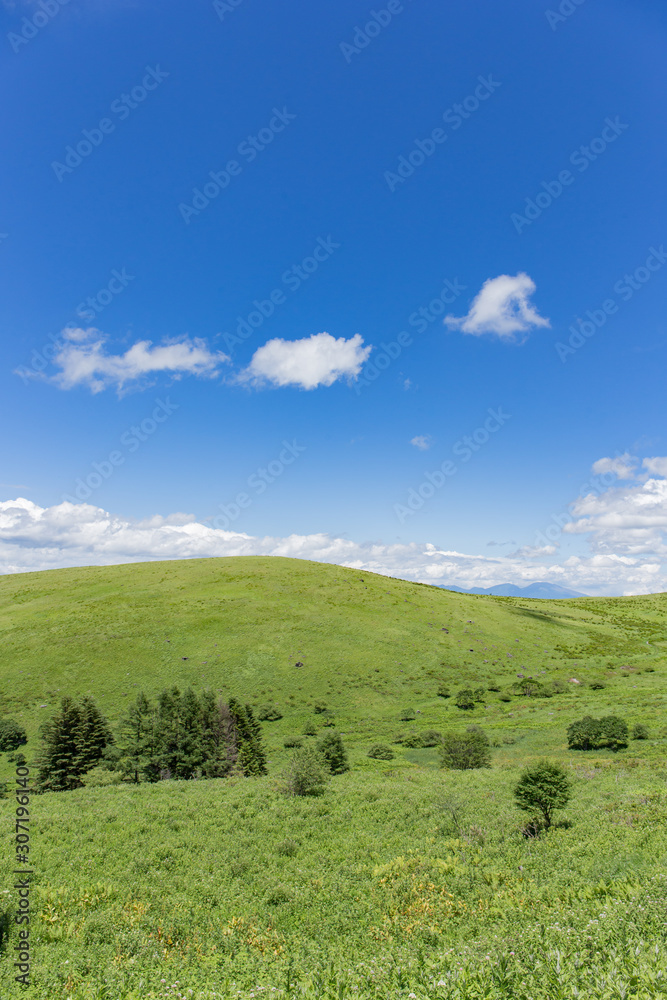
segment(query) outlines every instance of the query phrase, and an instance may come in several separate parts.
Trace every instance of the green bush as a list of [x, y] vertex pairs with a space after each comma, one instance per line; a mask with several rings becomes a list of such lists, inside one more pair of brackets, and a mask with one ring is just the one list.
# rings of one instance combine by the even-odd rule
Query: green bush
[[301, 748], [303, 745], [301, 738], [294, 736], [288, 737], [283, 741], [283, 746], [286, 748]]
[[399, 717], [400, 721], [412, 721], [416, 719], [416, 714], [414, 710], [410, 708], [405, 708], [400, 712]]
[[308, 736], [313, 736], [317, 735], [317, 726], [313, 723], [307, 723], [304, 727], [303, 731], [303, 735]]
[[330, 733], [323, 736], [317, 743], [317, 750], [323, 758], [331, 774], [340, 774], [350, 769], [346, 752], [343, 744], [342, 737], [337, 733]]
[[484, 687], [480, 686], [475, 689], [473, 693], [475, 701], [479, 703], [483, 702], [486, 691]]
[[529, 812], [535, 817], [540, 817], [546, 828], [550, 827], [555, 809], [565, 807], [571, 796], [571, 785], [565, 769], [544, 759], [524, 770], [514, 790], [515, 801], [519, 808]]
[[437, 697], [448, 698], [450, 697], [450, 689], [448, 685], [444, 683], [439, 683], [437, 691]]
[[443, 737], [439, 750], [442, 766], [452, 769], [463, 770], [489, 767], [491, 762], [490, 746], [488, 737], [482, 732], [475, 731], [456, 734], [448, 734]]
[[618, 717], [609, 715], [596, 720], [590, 716], [585, 716], [584, 718], [571, 724], [567, 730], [568, 748], [579, 750], [604, 749], [618, 750], [627, 747], [629, 738], [627, 723]]
[[282, 713], [276, 705], [263, 705], [258, 711], [258, 719], [261, 721], [275, 721], [280, 719], [283, 717]]
[[10, 752], [27, 743], [27, 735], [25, 729], [17, 722], [13, 719], [8, 718], [0, 720], [0, 752]]
[[327, 704], [321, 701], [317, 701], [314, 705], [314, 710], [315, 714], [322, 714], [327, 712]]
[[276, 848], [276, 853], [281, 856], [290, 857], [295, 856], [298, 851], [298, 842], [290, 838], [287, 838], [279, 843]]
[[391, 748], [383, 744], [374, 744], [367, 753], [367, 757], [382, 760], [389, 760], [394, 759], [395, 755]]
[[295, 752], [283, 774], [283, 791], [290, 796], [319, 796], [323, 794], [327, 779], [327, 775], [323, 758], [317, 751], [310, 748], [299, 749]]
[[470, 710], [475, 708], [475, 697], [473, 691], [470, 689], [460, 689], [455, 698], [455, 703], [458, 708], [462, 710]]
[[421, 743], [422, 747], [427, 748], [433, 747], [439, 745], [442, 741], [442, 733], [435, 730], [427, 730], [421, 734]]
[[506, 693], [503, 693], [499, 695], [499, 699], [500, 701], [505, 703], [510, 702], [512, 700], [510, 695]]
[[597, 680], [590, 683], [590, 688], [593, 690], [600, 690], [605, 688], [606, 684], [601, 681]]
[[631, 735], [633, 740], [645, 740], [649, 738], [649, 732], [647, 727], [644, 724], [638, 723], [633, 726]]
[[509, 691], [515, 696], [530, 697], [551, 697], [551, 692], [538, 680], [531, 677], [526, 677], [512, 684]]

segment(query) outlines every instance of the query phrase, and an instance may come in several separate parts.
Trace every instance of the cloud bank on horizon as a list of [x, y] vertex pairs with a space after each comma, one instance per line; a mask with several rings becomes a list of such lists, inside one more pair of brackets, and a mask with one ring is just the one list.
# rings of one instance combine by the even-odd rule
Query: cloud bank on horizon
[[521, 586], [542, 580], [592, 594], [637, 594], [667, 591], [667, 457], [644, 458], [641, 472], [631, 486], [615, 471], [616, 482], [605, 492], [578, 497], [570, 506], [571, 518], [562, 530], [569, 534], [586, 534], [589, 538], [590, 556], [570, 556], [561, 562], [552, 560], [559, 544], [522, 548], [509, 555], [496, 558], [445, 550], [430, 543], [360, 543], [322, 533], [303, 535], [253, 537], [244, 533], [214, 528], [183, 512], [133, 521], [89, 504], [64, 502], [46, 509], [24, 498], [0, 503], [0, 567], [5, 574], [81, 565], [105, 565], [139, 561], [222, 556], [261, 555], [300, 558], [331, 563], [425, 583], [473, 588], [511, 582]]

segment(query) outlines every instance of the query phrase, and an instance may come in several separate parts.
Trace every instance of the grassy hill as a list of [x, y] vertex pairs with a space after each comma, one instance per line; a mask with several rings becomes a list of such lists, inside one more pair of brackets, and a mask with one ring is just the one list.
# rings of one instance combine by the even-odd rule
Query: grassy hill
[[[662, 875], [667, 857], [665, 773], [665, 670], [667, 666], [667, 596], [549, 601], [465, 595], [345, 568], [290, 559], [249, 557], [64, 570], [0, 577], [0, 714], [18, 719], [30, 733], [26, 756], [35, 754], [38, 728], [64, 695], [92, 694], [114, 725], [141, 688], [152, 696], [168, 685], [215, 689], [258, 705], [274, 702], [284, 718], [263, 724], [271, 769], [267, 778], [127, 786], [99, 770], [83, 790], [34, 797], [35, 914], [33, 983], [25, 997], [76, 999], [241, 996], [382, 997], [533, 998], [666, 996]], [[322, 799], [290, 800], [280, 793], [276, 780], [290, 755], [284, 740], [323, 718], [313, 712], [316, 701], [326, 703], [348, 748], [352, 771], [333, 780]], [[575, 792], [565, 823], [538, 840], [526, 840], [510, 792], [522, 764], [544, 755], [561, 760], [573, 775]], [[470, 721], [483, 726], [493, 742], [492, 770], [448, 773], [439, 769], [436, 751], [393, 743], [399, 733], [463, 729]], [[568, 751], [564, 731], [573, 718], [612, 713], [648, 725], [651, 736], [619, 753]], [[521, 676], [562, 682], [563, 691], [549, 698], [508, 697], [506, 691]], [[436, 693], [439, 684], [487, 689], [473, 712], [463, 712]], [[377, 740], [394, 744], [394, 761], [369, 760], [366, 750]], [[0, 960], [0, 986], [12, 992], [11, 946]], [[3, 754], [1, 779], [9, 780], [12, 766]], [[404, 708], [414, 709], [415, 721], [399, 721]], [[9, 816], [15, 804], [7, 799], [0, 806]]]

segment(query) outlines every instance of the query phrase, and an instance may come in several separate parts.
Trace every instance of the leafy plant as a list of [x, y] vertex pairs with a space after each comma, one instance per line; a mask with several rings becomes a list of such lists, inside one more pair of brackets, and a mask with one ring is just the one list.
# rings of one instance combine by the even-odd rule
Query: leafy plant
[[10, 752], [27, 743], [27, 735], [25, 729], [15, 720], [11, 718], [0, 719], [0, 752]]
[[287, 795], [301, 797], [322, 795], [327, 781], [327, 772], [325, 768], [325, 763], [320, 753], [311, 747], [306, 747], [295, 752], [283, 774], [283, 790]]
[[456, 734], [446, 734], [443, 738], [439, 750], [442, 766], [452, 769], [465, 770], [489, 767], [491, 763], [490, 743], [485, 733], [476, 731]]
[[601, 749], [610, 749], [615, 751], [627, 747], [629, 738], [627, 722], [616, 716], [607, 716], [596, 720], [590, 716], [586, 716], [580, 720], [572, 723], [567, 730], [568, 745], [570, 749], [582, 750]]
[[640, 723], [636, 723], [632, 729], [631, 738], [634, 740], [645, 740], [649, 738], [649, 731], [646, 725]]
[[384, 744], [374, 744], [369, 750], [367, 754], [368, 757], [381, 760], [389, 760], [394, 759], [395, 756], [390, 747]]
[[328, 767], [331, 774], [340, 774], [350, 769], [347, 756], [343, 743], [342, 737], [337, 733], [331, 733], [323, 736], [317, 743], [317, 749], [324, 759]]
[[437, 696], [441, 697], [446, 699], [450, 697], [451, 692], [449, 687], [445, 682], [438, 684], [437, 692]]
[[473, 691], [469, 688], [458, 690], [455, 699], [456, 707], [462, 710], [472, 710], [475, 706], [475, 697]]
[[274, 704], [268, 704], [261, 707], [258, 711], [258, 719], [261, 721], [276, 721], [282, 718], [283, 715], [279, 708]]
[[540, 817], [546, 829], [551, 826], [554, 810], [565, 807], [571, 796], [571, 783], [564, 769], [559, 765], [543, 760], [524, 770], [514, 790], [515, 801], [518, 807]]
[[410, 708], [406, 708], [400, 711], [399, 717], [400, 721], [414, 721], [416, 718], [416, 714], [414, 710]]

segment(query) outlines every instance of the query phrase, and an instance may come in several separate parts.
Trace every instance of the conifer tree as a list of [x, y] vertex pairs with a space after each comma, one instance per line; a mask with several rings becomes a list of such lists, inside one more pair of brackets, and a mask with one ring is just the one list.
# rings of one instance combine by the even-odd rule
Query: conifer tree
[[86, 696], [81, 699], [80, 708], [81, 715], [78, 738], [80, 765], [84, 773], [100, 762], [106, 749], [115, 741], [108, 723], [91, 697]]
[[149, 781], [157, 781], [159, 777], [159, 767], [155, 709], [148, 700], [143, 692], [138, 695], [134, 705], [130, 707], [127, 717], [121, 721], [121, 742], [118, 769], [137, 784], [142, 779]]
[[60, 710], [41, 728], [42, 748], [38, 758], [37, 788], [41, 791], [58, 791], [74, 789], [83, 785], [81, 779], [84, 769], [81, 765], [81, 756], [79, 743], [82, 715], [80, 707], [70, 697], [64, 697], [61, 701]]

